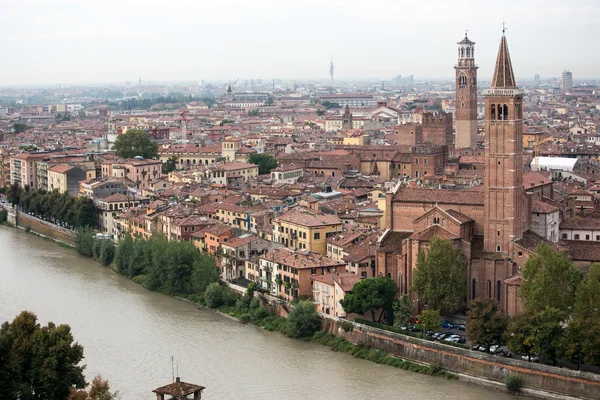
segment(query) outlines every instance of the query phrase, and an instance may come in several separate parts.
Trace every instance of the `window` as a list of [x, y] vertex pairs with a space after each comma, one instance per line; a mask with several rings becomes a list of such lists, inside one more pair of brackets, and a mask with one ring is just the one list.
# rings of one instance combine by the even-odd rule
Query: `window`
[[580, 239], [580, 235], [579, 234], [575, 234], [574, 237], [575, 240], [579, 240]]
[[314, 240], [319, 240], [320, 238], [320, 233], [314, 233]]
[[596, 235], [596, 241], [600, 241], [600, 235]]
[[472, 299], [475, 299], [476, 297], [476, 280], [474, 277], [472, 280], [472, 285], [471, 289]]
[[586, 235], [586, 240], [590, 240], [590, 235]]
[[501, 247], [499, 244], [497, 247], [497, 252], [500, 252], [501, 251]]
[[[562, 235], [562, 239], [567, 239], [568, 237], [568, 235], [564, 233]], [[600, 236], [598, 236], [597, 239], [598, 240], [600, 240], [599, 238], [600, 238]]]
[[316, 268], [311, 268], [311, 275], [315, 275], [317, 272]]
[[496, 283], [496, 298], [500, 303], [501, 297], [501, 282], [499, 279]]
[[488, 298], [491, 298], [492, 294], [492, 284], [490, 280], [487, 280], [487, 292]]
[[415, 165], [419, 165], [419, 160], [417, 159], [415, 159]]
[[433, 219], [433, 223], [435, 224], [439, 224], [440, 222], [440, 218], [438, 217], [434, 217]]

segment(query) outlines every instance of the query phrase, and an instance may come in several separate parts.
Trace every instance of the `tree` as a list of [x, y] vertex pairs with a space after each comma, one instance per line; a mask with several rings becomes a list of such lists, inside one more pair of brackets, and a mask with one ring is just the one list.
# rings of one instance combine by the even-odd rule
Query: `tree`
[[89, 390], [82, 389], [78, 390], [73, 388], [69, 396], [68, 400], [116, 400], [118, 397], [118, 392], [111, 392], [109, 383], [107, 380], [103, 380], [101, 376], [97, 375], [93, 380], [90, 386]]
[[291, 311], [288, 317], [288, 322], [290, 334], [295, 337], [306, 337], [311, 336], [321, 328], [321, 321], [314, 304], [308, 301], [300, 301]]
[[219, 281], [219, 270], [213, 257], [204, 253], [203, 253], [193, 262], [192, 283], [192, 288], [197, 293], [204, 293], [209, 285]]
[[260, 113], [259, 109], [256, 109], [256, 108], [249, 111], [248, 112], [248, 116], [253, 117], [257, 117], [261, 114]]
[[134, 243], [133, 239], [130, 235], [126, 233], [123, 239], [119, 241], [116, 248], [114, 260], [118, 272], [123, 275], [128, 275], [128, 270], [131, 257], [132, 258], [134, 250]]
[[109, 239], [104, 239], [100, 240], [101, 244], [99, 257], [99, 261], [104, 265], [102, 266], [107, 266], [111, 264], [114, 258], [115, 251], [115, 247], [113, 242]]
[[83, 388], [85, 384], [83, 373], [84, 366], [78, 365], [83, 358], [83, 347], [74, 342], [69, 325], [57, 325], [51, 322], [46, 326], [41, 326], [37, 321], [37, 316], [25, 310], [10, 323], [5, 321], [0, 329], [0, 355], [2, 359], [0, 366], [0, 399], [29, 399], [34, 400], [57, 399], [66, 399], [69, 395], [72, 388]]
[[325, 114], [325, 110], [318, 109], [316, 112], [317, 115], [319, 116], [323, 116]]
[[578, 363], [582, 356], [585, 362], [596, 365], [600, 365], [600, 264], [596, 263], [591, 265], [586, 278], [578, 287], [576, 293], [572, 317], [567, 326], [562, 350], [562, 354], [568, 357], [577, 357]]
[[95, 242], [93, 233], [89, 227], [83, 227], [78, 229], [75, 235], [76, 249], [79, 253], [88, 257], [93, 257], [94, 240]]
[[269, 95], [265, 103], [268, 106], [270, 106], [274, 104], [274, 98], [270, 95]]
[[177, 169], [177, 158], [175, 157], [170, 157], [163, 163], [162, 167], [162, 171], [165, 175]]
[[21, 192], [22, 190], [18, 183], [13, 183], [8, 189], [6, 195], [8, 202], [15, 206], [19, 205]]
[[413, 307], [410, 300], [407, 295], [403, 295], [393, 304], [394, 314], [394, 321], [396, 325], [401, 326], [406, 326], [413, 312]]
[[535, 315], [532, 322], [532, 330], [530, 343], [533, 344], [532, 351], [537, 354], [544, 357], [547, 360], [551, 360], [554, 366], [556, 363], [557, 355], [564, 332], [563, 323], [565, 319], [565, 313], [557, 308], [547, 307]]
[[420, 320], [421, 330], [425, 333], [430, 331], [434, 331], [440, 328], [440, 310], [425, 310], [421, 313]]
[[511, 318], [504, 336], [505, 341], [509, 349], [513, 352], [519, 354], [524, 354], [530, 356], [535, 345], [533, 336], [534, 330], [533, 324], [534, 314], [528, 311], [525, 311]]
[[397, 287], [392, 279], [385, 277], [371, 278], [363, 279], [356, 283], [351, 290], [340, 302], [346, 313], [357, 313], [364, 316], [367, 312], [371, 313], [372, 320], [375, 321], [375, 314], [377, 310], [383, 308], [386, 314], [388, 324], [393, 324], [393, 305], [397, 291]]
[[259, 175], [269, 174], [271, 170], [277, 167], [278, 162], [276, 158], [269, 154], [264, 153], [260, 154], [254, 153], [249, 156], [248, 162], [259, 166]]
[[212, 282], [207, 288], [205, 292], [205, 302], [208, 307], [213, 308], [217, 308], [224, 304], [225, 300], [225, 289], [217, 282]]
[[77, 227], [97, 227], [98, 221], [98, 215], [97, 210], [94, 204], [92, 199], [84, 197], [80, 197], [75, 200], [75, 218], [72, 224]]
[[546, 244], [542, 244], [536, 249], [536, 253], [530, 256], [524, 266], [522, 272], [523, 281], [520, 290], [521, 296], [524, 301], [524, 307], [534, 312], [540, 312], [547, 307], [554, 308], [567, 313], [572, 308], [575, 297], [577, 286], [582, 280], [582, 273], [576, 269], [568, 256], [563, 252], [558, 252]]
[[471, 342], [482, 345], [489, 346], [494, 343], [499, 343], [501, 342], [508, 323], [507, 317], [501, 312], [499, 302], [495, 299], [481, 298], [473, 300], [467, 317], [466, 330], [467, 336]]
[[438, 309], [443, 315], [455, 311], [466, 295], [467, 262], [458, 249], [454, 248], [451, 241], [439, 239], [436, 235], [431, 242], [427, 255], [421, 250], [418, 255], [417, 262], [417, 267], [414, 275], [412, 289], [417, 292], [421, 303], [433, 309]]
[[126, 133], [118, 136], [113, 147], [117, 156], [124, 158], [133, 158], [137, 156], [141, 156], [145, 159], [149, 159], [156, 158], [158, 154], [158, 145], [144, 130], [128, 130]]
[[18, 134], [24, 132], [29, 129], [31, 128], [24, 123], [17, 122], [12, 125], [13, 130], [15, 134]]
[[341, 108], [340, 104], [336, 102], [332, 102], [327, 100], [325, 101], [323, 101], [322, 104], [326, 109], [335, 108]]

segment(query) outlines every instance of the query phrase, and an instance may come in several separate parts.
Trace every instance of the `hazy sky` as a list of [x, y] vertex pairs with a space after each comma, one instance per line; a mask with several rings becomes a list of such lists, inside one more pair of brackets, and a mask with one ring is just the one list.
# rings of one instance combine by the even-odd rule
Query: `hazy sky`
[[145, 80], [166, 81], [254, 78], [328, 78], [330, 56], [333, 56], [337, 79], [363, 78], [388, 79], [398, 74], [422, 78], [453, 79], [456, 59], [456, 42], [462, 39], [466, 28], [476, 45], [476, 59], [482, 79], [491, 76], [501, 33], [502, 17], [507, 21], [507, 38], [517, 79], [531, 79], [536, 72], [543, 78], [560, 75], [563, 69], [570, 69], [576, 78], [600, 77], [600, 0], [427, 0], [294, 0], [0, 0], [0, 36], [1, 40], [0, 85], [49, 83], [92, 83], [137, 81], [138, 76]]

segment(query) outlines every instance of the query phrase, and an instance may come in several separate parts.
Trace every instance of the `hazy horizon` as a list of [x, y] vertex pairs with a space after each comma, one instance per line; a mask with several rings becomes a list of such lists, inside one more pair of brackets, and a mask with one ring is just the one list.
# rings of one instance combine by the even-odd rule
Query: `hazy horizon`
[[140, 76], [144, 82], [221, 81], [256, 78], [306, 81], [328, 79], [330, 56], [335, 64], [335, 79], [339, 81], [371, 81], [413, 75], [416, 80], [453, 80], [457, 45], [468, 28], [470, 39], [476, 42], [476, 61], [482, 81], [491, 78], [502, 29], [502, 18], [508, 23], [506, 34], [517, 81], [531, 80], [536, 72], [543, 79], [559, 77], [564, 69], [572, 70], [574, 80], [593, 79], [599, 77], [600, 53], [593, 50], [592, 38], [600, 36], [600, 2], [589, 0], [476, 1], [469, 5], [432, 0], [425, 8], [413, 1], [389, 2], [378, 0], [367, 2], [333, 0], [326, 3], [310, 0], [300, 2], [257, 0], [250, 3], [239, 0], [223, 0], [216, 2], [174, 0], [168, 3], [151, 0], [105, 0], [98, 2], [83, 0], [0, 0], [0, 35], [6, 39], [2, 50], [7, 60], [0, 69], [0, 86], [86, 85], [137, 84]]

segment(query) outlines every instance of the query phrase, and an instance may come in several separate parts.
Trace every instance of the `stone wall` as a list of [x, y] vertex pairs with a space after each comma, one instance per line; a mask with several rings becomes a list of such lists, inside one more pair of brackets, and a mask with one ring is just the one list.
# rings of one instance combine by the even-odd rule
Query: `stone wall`
[[69, 230], [26, 214], [21, 212], [16, 212], [16, 223], [13, 224], [24, 229], [28, 229], [33, 232], [50, 238], [57, 241], [65, 243], [72, 246], [76, 246], [75, 240], [75, 236], [73, 232]]
[[511, 373], [519, 376], [525, 387], [579, 398], [592, 399], [600, 399], [600, 375], [584, 372], [580, 372], [513, 359], [500, 357], [434, 342], [427, 341], [355, 323], [353, 332], [345, 332], [339, 325], [341, 320], [330, 318], [323, 318], [323, 329], [337, 336], [341, 336], [354, 343], [362, 342], [374, 348], [383, 350], [398, 357], [422, 363], [435, 364], [448, 371], [470, 375], [492, 381], [503, 383], [507, 375]]

